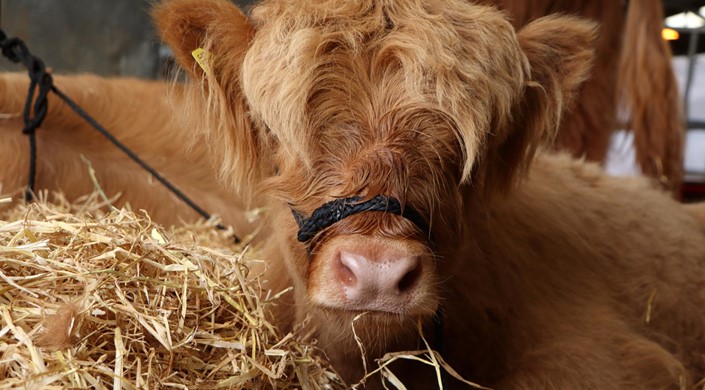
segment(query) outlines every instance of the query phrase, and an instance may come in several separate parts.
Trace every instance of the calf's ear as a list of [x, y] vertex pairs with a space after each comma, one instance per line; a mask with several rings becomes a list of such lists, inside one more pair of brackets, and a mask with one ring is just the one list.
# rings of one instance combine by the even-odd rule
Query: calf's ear
[[519, 43], [529, 62], [530, 75], [525, 102], [531, 104], [526, 111], [526, 117], [538, 120], [536, 132], [550, 138], [555, 136], [563, 112], [570, 107], [582, 84], [589, 77], [593, 62], [597, 35], [597, 25], [589, 21], [569, 16], [548, 16], [536, 20], [523, 27], [518, 33]]
[[241, 87], [241, 68], [249, 45], [256, 31], [241, 10], [227, 0], [167, 0], [153, 8], [153, 16], [162, 39], [171, 48], [178, 63], [192, 77], [191, 92], [184, 109], [186, 125], [193, 126], [195, 131], [203, 128], [203, 142], [207, 142], [211, 149], [214, 163], [224, 181], [246, 196], [267, 171], [268, 163], [261, 160], [264, 138], [260, 138], [248, 115], [248, 108]]
[[492, 144], [488, 156], [493, 156], [485, 167], [485, 190], [508, 190], [517, 177], [521, 177], [531, 163], [538, 148], [552, 142], [559, 127], [563, 112], [571, 107], [573, 100], [582, 84], [588, 77], [592, 67], [597, 30], [596, 24], [576, 17], [554, 15], [537, 19], [518, 31], [517, 36], [520, 47], [527, 59], [529, 73], [526, 77], [525, 91], [512, 115], [511, 129], [504, 139]]
[[[255, 31], [241, 10], [227, 0], [167, 0], [153, 8], [153, 16], [163, 41], [170, 46], [178, 63], [196, 80], [204, 76], [206, 68], [215, 72], [223, 82], [229, 82], [224, 76], [238, 76], [240, 65]], [[204, 60], [199, 64], [194, 55], [196, 49], [204, 49], [207, 53], [199, 56]]]

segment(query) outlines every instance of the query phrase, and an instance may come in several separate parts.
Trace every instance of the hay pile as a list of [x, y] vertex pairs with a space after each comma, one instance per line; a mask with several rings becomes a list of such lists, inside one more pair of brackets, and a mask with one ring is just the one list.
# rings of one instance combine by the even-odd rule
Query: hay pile
[[257, 275], [250, 274], [246, 265], [257, 260], [253, 250], [233, 245], [226, 235], [205, 224], [167, 231], [146, 219], [124, 210], [100, 211], [99, 196], [73, 205], [67, 203], [22, 205], [0, 212], [0, 388], [54, 389], [58, 388], [175, 389], [222, 388], [340, 388], [341, 383], [313, 346], [300, 342], [296, 334], [282, 335], [264, 318], [269, 302], [260, 301]]

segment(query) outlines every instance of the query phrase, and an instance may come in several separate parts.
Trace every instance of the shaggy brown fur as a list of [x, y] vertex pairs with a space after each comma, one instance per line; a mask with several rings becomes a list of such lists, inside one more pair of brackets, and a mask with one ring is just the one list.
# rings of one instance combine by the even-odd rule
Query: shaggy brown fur
[[[358, 314], [341, 293], [340, 266], [333, 264], [343, 247], [372, 257], [379, 251], [418, 257], [421, 273], [407, 304], [369, 313], [355, 324], [370, 359], [393, 349], [418, 349], [420, 342], [414, 331], [416, 319], [422, 319], [431, 338], [432, 313], [441, 306], [446, 359], [467, 378], [488, 386], [507, 389], [568, 388], [628, 389], [688, 387], [705, 375], [705, 292], [705, 233], [695, 217], [644, 180], [607, 178], [596, 166], [537, 151], [543, 141], [554, 137], [562, 112], [588, 73], [595, 26], [569, 17], [546, 17], [530, 23], [517, 33], [501, 12], [461, 1], [434, 2], [418, 0], [382, 1], [265, 1], [253, 9], [250, 20], [224, 0], [179, 0], [166, 3], [155, 11], [160, 31], [197, 83], [191, 109], [209, 113], [193, 115], [220, 140], [223, 174], [241, 189], [254, 185], [268, 201], [270, 216], [266, 250], [270, 260], [269, 285], [276, 291], [293, 284], [292, 300], [276, 313], [284, 330], [306, 318], [325, 351], [348, 381], [362, 377], [359, 349], [353, 339], [351, 320]], [[310, 256], [305, 245], [295, 240], [297, 227], [289, 207], [308, 214], [327, 200], [357, 195], [370, 197], [378, 194], [392, 195], [418, 210], [432, 223], [434, 242], [421, 235], [411, 223], [396, 216], [370, 212], [347, 218], [313, 239]], [[418, 367], [400, 367], [398, 373], [416, 388], [427, 388], [434, 378]], [[210, 53], [209, 71], [201, 71], [190, 58], [191, 50], [204, 46]]]
[[[174, 125], [172, 105], [168, 98], [168, 84], [129, 79], [105, 79], [93, 76], [57, 76], [54, 83], [122, 141], [208, 211], [221, 216], [226, 223], [237, 226], [239, 235], [251, 231], [251, 225], [244, 216], [242, 202], [219, 185], [208, 155], [209, 149], [206, 142], [197, 136], [194, 129]], [[175, 224], [195, 219], [199, 216], [93, 129], [64, 103], [50, 94], [48, 116], [38, 133], [38, 164], [37, 189], [61, 190], [70, 200], [89, 193], [94, 189], [87, 164], [80, 157], [88, 159], [96, 172], [96, 178], [107, 195], [122, 194], [117, 201], [117, 205], [128, 203], [136, 208], [148, 210], [150, 216], [160, 223]], [[29, 160], [28, 139], [21, 133], [22, 125], [21, 115], [28, 86], [27, 76], [23, 74], [11, 74], [0, 77], [0, 155], [4, 164], [0, 174], [0, 193], [12, 193], [26, 186]], [[178, 85], [170, 90], [177, 100], [182, 91]]]
[[[590, 161], [604, 162], [612, 132], [623, 127], [633, 130], [638, 163], [643, 173], [656, 179], [675, 194], [679, 194], [683, 175], [684, 122], [680, 97], [672, 67], [670, 49], [661, 36], [663, 13], [663, 2], [659, 0], [648, 0], [624, 2], [612, 0], [483, 0], [487, 3], [499, 5], [508, 12], [514, 25], [520, 27], [536, 18], [555, 13], [578, 15], [600, 22], [600, 29], [594, 69], [590, 77], [579, 91], [576, 104], [564, 117], [555, 145], [560, 149], [571, 151], [577, 157], [585, 156]], [[618, 118], [619, 106], [623, 112], [629, 111], [631, 116]]]
[[[184, 122], [158, 145], [150, 142], [137, 151], [162, 156], [179, 153], [185, 130], [198, 140], [189, 166], [164, 164], [166, 169], [207, 174], [213, 162], [233, 192], [268, 205], [265, 250], [270, 261], [267, 284], [276, 292], [293, 285], [295, 290], [274, 314], [285, 331], [304, 319], [336, 367], [350, 383], [363, 376], [359, 349], [353, 338], [351, 320], [359, 314], [341, 292], [340, 248], [373, 257], [380, 253], [418, 258], [418, 271], [407, 302], [393, 308], [383, 303], [354, 323], [370, 361], [390, 350], [415, 350], [423, 347], [415, 330], [420, 319], [426, 335], [455, 369], [468, 379], [497, 389], [647, 389], [688, 387], [705, 376], [705, 291], [705, 231], [698, 218], [643, 179], [616, 179], [605, 176], [596, 166], [538, 150], [556, 135], [562, 113], [588, 75], [596, 26], [564, 15], [541, 18], [517, 31], [499, 10], [462, 1], [388, 0], [267, 0], [253, 8], [250, 20], [227, 0], [171, 0], [154, 10], [158, 26], [182, 65], [196, 81], [184, 90]], [[424, 216], [432, 227], [432, 240], [405, 219], [382, 212], [362, 213], [341, 221], [314, 238], [310, 251], [295, 238], [297, 229], [290, 207], [307, 214], [328, 200], [356, 195], [371, 197], [379, 194], [392, 195]], [[416, 365], [400, 365], [395, 372], [414, 388], [428, 388], [434, 384], [434, 374]], [[205, 72], [194, 63], [190, 52], [200, 46], [211, 52]], [[70, 150], [84, 150], [86, 139], [74, 140]], [[44, 138], [53, 130], [71, 127], [46, 125]], [[439, 307], [442, 327], [431, 318]], [[71, 158], [56, 150], [55, 162]], [[380, 387], [378, 378], [367, 381], [370, 388]], [[110, 174], [112, 164], [97, 167]]]
[[[612, 130], [617, 127], [616, 116], [618, 81], [625, 83], [623, 90], [630, 91], [625, 98], [630, 100], [635, 113], [633, 125], [640, 164], [645, 173], [660, 180], [670, 190], [678, 194], [682, 175], [682, 134], [679, 105], [667, 47], [660, 38], [657, 20], [662, 16], [661, 4], [655, 0], [633, 3], [625, 25], [624, 7], [617, 1], [582, 1], [536, 0], [528, 1], [484, 0], [488, 3], [495, 3], [508, 11], [515, 26], [519, 27], [540, 16], [558, 12], [576, 14], [594, 19], [601, 23], [594, 70], [577, 94], [577, 101], [564, 116], [554, 143], [559, 149], [568, 150], [576, 156], [599, 162], [604, 160]], [[84, 105], [92, 112], [96, 110], [121, 119], [116, 123], [107, 122], [108, 127], [120, 131], [122, 126], [137, 126], [127, 131], [150, 137], [155, 131], [145, 131], [146, 126], [123, 118], [150, 119], [149, 128], [166, 130], [175, 126], [160, 121], [172, 115], [163, 98], [167, 86], [133, 80], [110, 100], [101, 89], [106, 82], [87, 77], [72, 81], [80, 98], [91, 91]], [[130, 186], [106, 184], [109, 190], [123, 193], [123, 200], [131, 199], [133, 206], [146, 210], [160, 222], [167, 224], [196, 216], [158, 186], [149, 184], [145, 191], [132, 192], [133, 180], [131, 172], [126, 179]], [[256, 170], [266, 168], [246, 163], [248, 156], [229, 152], [231, 148], [215, 148], [235, 158], [214, 158], [221, 178], [236, 183], [235, 188], [252, 188], [261, 173], [240, 171], [232, 166], [249, 166]], [[69, 196], [82, 194], [91, 187], [85, 175], [76, 175], [72, 168], [52, 172], [53, 182], [40, 176], [39, 188], [57, 189], [60, 182], [69, 190]], [[240, 208], [231, 209], [231, 205], [242, 203], [236, 199], [228, 199], [222, 206], [214, 205], [229, 196], [223, 193], [215, 198], [200, 192], [198, 198], [206, 197], [207, 208], [242, 227], [243, 232], [251, 230], [251, 226], [238, 217]], [[6, 122], [2, 126], [12, 133], [5, 143], [8, 150], [7, 156], [19, 156], [11, 163], [25, 165], [26, 152], [16, 131], [20, 122]], [[17, 85], [4, 90], [4, 105], [17, 107], [24, 102], [25, 81], [20, 77], [11, 81]], [[216, 118], [205, 114], [215, 121], [208, 126], [213, 129], [237, 121], [236, 129], [249, 129], [243, 105], [243, 109], [231, 118]], [[227, 127], [208, 133], [206, 142], [212, 144], [232, 141]], [[3, 192], [13, 192], [25, 183], [18, 174], [1, 179]], [[132, 113], [145, 107], [134, 102], [156, 100], [149, 111], [161, 110], [158, 115], [141, 117]], [[175, 142], [191, 145], [193, 141], [187, 131], [181, 131], [185, 138], [169, 137]], [[156, 154], [156, 160], [172, 159], [168, 150], [152, 151], [147, 154]], [[105, 153], [114, 155], [115, 148], [96, 139], [98, 144], [91, 147], [105, 148]], [[178, 28], [164, 33], [172, 40], [184, 36]], [[191, 63], [190, 53], [175, 53], [181, 63]], [[193, 171], [193, 167], [182, 171], [174, 169], [169, 174], [177, 180], [184, 172]], [[61, 159], [55, 154], [50, 154], [44, 164], [54, 164]], [[225, 75], [221, 79], [236, 83], [240, 75]], [[219, 188], [211, 182], [196, 184], [197, 188]], [[238, 197], [248, 201], [249, 191], [238, 191]], [[56, 115], [74, 117], [69, 111], [54, 111]], [[82, 180], [80, 188], [68, 183], [76, 180]], [[154, 143], [156, 139], [146, 138], [139, 143]], [[246, 174], [246, 179], [232, 175], [239, 172]], [[231, 31], [230, 37], [239, 37], [239, 31]], [[121, 159], [116, 167], [131, 163]], [[620, 56], [622, 60], [621, 71], [617, 71]], [[621, 50], [621, 41], [630, 42]], [[218, 110], [222, 114], [228, 115], [229, 110]], [[20, 112], [8, 111], [9, 117]], [[251, 28], [236, 25], [231, 28]], [[192, 128], [193, 123], [180, 128]], [[187, 191], [195, 195], [196, 188]], [[194, 41], [187, 46], [198, 46]], [[248, 143], [251, 137], [242, 137]], [[254, 30], [242, 33], [251, 35]], [[83, 127], [77, 119], [76, 126]], [[24, 91], [15, 95], [14, 90]], [[98, 173], [104, 175], [99, 166]]]

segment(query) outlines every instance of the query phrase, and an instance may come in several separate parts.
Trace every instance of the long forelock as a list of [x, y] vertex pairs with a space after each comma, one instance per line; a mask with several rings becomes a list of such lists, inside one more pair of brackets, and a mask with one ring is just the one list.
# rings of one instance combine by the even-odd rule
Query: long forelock
[[[322, 88], [321, 83], [333, 88], [337, 82], [342, 97], [356, 97], [350, 89], [363, 80], [357, 80], [356, 74], [367, 71], [384, 72], [391, 68], [394, 74], [401, 71], [405, 92], [411, 96], [423, 96], [457, 108], [458, 86], [457, 73], [459, 67], [476, 66], [471, 64], [459, 64], [467, 58], [459, 58], [458, 53], [463, 50], [467, 38], [460, 33], [454, 21], [440, 11], [431, 12], [422, 1], [404, 1], [394, 5], [370, 0], [344, 6], [341, 1], [321, 1], [294, 8], [280, 2], [265, 2], [264, 11], [253, 14], [273, 19], [263, 20], [254, 52], [268, 54], [269, 63], [253, 63], [252, 72], [281, 67], [282, 73], [268, 72], [263, 77], [278, 79], [280, 94], [271, 97], [288, 99], [278, 103], [288, 105], [291, 110], [275, 111], [296, 121], [298, 125], [310, 122], [298, 116], [305, 113], [310, 97]], [[374, 60], [370, 69], [359, 69], [354, 58], [366, 55], [365, 61]], [[274, 132], [301, 131], [295, 126], [285, 126], [273, 126]], [[473, 72], [479, 77], [485, 74], [481, 64]], [[272, 122], [286, 121], [271, 118]]]
[[[377, 139], [381, 117], [401, 101], [433, 106], [453, 121], [454, 142], [460, 145], [460, 158], [464, 163], [462, 177], [468, 177], [473, 162], [482, 152], [488, 133], [507, 126], [502, 120], [508, 118], [524, 82], [520, 51], [504, 54], [506, 47], [516, 46], [514, 31], [499, 11], [467, 5], [461, 1], [450, 1], [445, 8], [419, 0], [397, 2], [375, 1], [349, 2], [331, 0], [299, 4], [296, 9], [281, 1], [270, 1], [254, 11], [255, 24], [261, 27], [246, 60], [244, 89], [255, 110], [279, 141], [285, 158], [294, 160], [301, 177], [321, 171], [321, 157], [336, 159], [338, 165], [348, 157], [340, 152], [379, 147], [383, 140]], [[329, 177], [317, 178], [302, 187], [298, 197], [322, 195], [325, 191], [311, 187], [335, 185], [342, 180]], [[437, 169], [436, 154], [448, 159], [447, 153], [428, 149], [429, 155], [417, 157]], [[466, 25], [468, 12], [475, 12], [482, 22]], [[389, 180], [397, 188], [408, 187], [408, 183], [394, 182], [395, 173], [390, 171]], [[503, 49], [494, 52], [491, 44], [498, 35]], [[358, 180], [349, 187], [363, 187], [370, 184]], [[442, 182], [444, 177], [431, 175], [430, 182]], [[323, 161], [323, 170], [333, 164]], [[432, 149], [450, 149], [436, 145]], [[430, 194], [433, 199], [441, 194]]]

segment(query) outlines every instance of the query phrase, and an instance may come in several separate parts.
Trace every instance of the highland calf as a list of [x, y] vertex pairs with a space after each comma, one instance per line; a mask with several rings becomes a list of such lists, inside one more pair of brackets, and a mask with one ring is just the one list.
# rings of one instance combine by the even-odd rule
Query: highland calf
[[[595, 166], [539, 151], [543, 142], [554, 137], [562, 113], [589, 72], [596, 26], [571, 17], [554, 16], [538, 19], [516, 31], [499, 10], [462, 1], [265, 1], [253, 8], [249, 19], [227, 2], [214, 0], [178, 0], [159, 6], [155, 14], [162, 36], [194, 79], [196, 118], [226, 146], [215, 154], [234, 189], [261, 192], [268, 204], [270, 231], [266, 249], [270, 262], [269, 287], [277, 291], [294, 285], [289, 304], [280, 304], [279, 323], [286, 330], [305, 318], [335, 366], [349, 382], [364, 376], [351, 320], [366, 312], [354, 325], [370, 360], [390, 350], [419, 349], [416, 321], [423, 321], [425, 335], [465, 378], [493, 388], [615, 389], [688, 387], [705, 376], [705, 234], [698, 220], [645, 179], [610, 179]], [[434, 383], [434, 376], [417, 368], [399, 367], [398, 375], [420, 389]], [[209, 52], [205, 71], [194, 62], [191, 52], [199, 47]]]
[[[645, 179], [616, 179], [605, 176], [597, 166], [541, 150], [554, 136], [564, 110], [589, 72], [596, 26], [565, 15], [541, 18], [516, 31], [499, 10], [462, 1], [386, 0], [264, 1], [252, 9], [249, 18], [227, 0], [169, 0], [156, 8], [155, 15], [161, 34], [193, 79], [177, 112], [185, 113], [180, 129], [201, 129], [209, 148], [205, 158], [217, 165], [232, 193], [267, 205], [264, 250], [268, 260], [267, 287], [275, 291], [295, 287], [272, 313], [284, 331], [303, 321], [347, 382], [355, 382], [365, 374], [353, 325], [370, 362], [388, 351], [423, 349], [416, 323], [422, 323], [425, 337], [465, 379], [496, 389], [651, 389], [691, 387], [705, 375], [705, 229], [695, 216]], [[436, 383], [433, 371], [401, 363], [393, 371], [412, 388], [428, 388]], [[195, 62], [191, 53], [200, 47], [208, 53], [203, 68]], [[367, 388], [381, 387], [379, 378], [369, 378]], [[463, 387], [460, 382], [445, 378], [447, 388]], [[147, 146], [157, 154], [159, 145]]]

